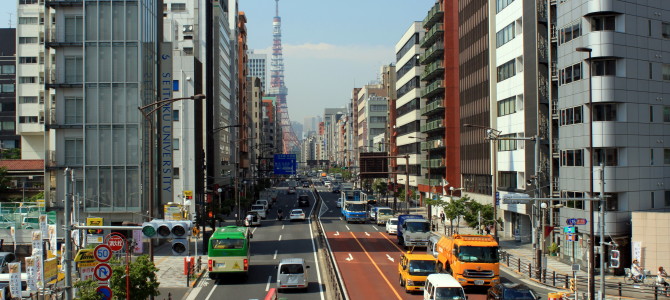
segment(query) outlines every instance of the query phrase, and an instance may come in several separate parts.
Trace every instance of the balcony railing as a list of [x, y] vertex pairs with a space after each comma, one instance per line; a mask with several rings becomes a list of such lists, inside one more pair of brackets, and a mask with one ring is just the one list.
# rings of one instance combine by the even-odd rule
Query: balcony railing
[[421, 98], [428, 98], [444, 90], [444, 81], [442, 80], [437, 80], [425, 87], [422, 94]]
[[[434, 187], [441, 186], [442, 184], [442, 179], [436, 179], [434, 178], [429, 180], [428, 178], [423, 178], [419, 180], [420, 184]], [[433, 190], [434, 192], [436, 191], [434, 190]]]
[[443, 23], [437, 23], [428, 31], [427, 31], [425, 35], [420, 44], [422, 48], [427, 48], [427, 47], [438, 39], [438, 37], [441, 37], [443, 32], [444, 32]]
[[425, 133], [431, 131], [439, 129], [444, 129], [444, 122], [445, 121], [442, 119], [437, 120], [428, 122], [424, 125], [421, 126], [421, 132]]
[[442, 40], [438, 40], [438, 41], [427, 49], [425, 49], [424, 54], [422, 54], [419, 58], [421, 64], [427, 64], [431, 62], [435, 59], [441, 57], [444, 51], [444, 44]]
[[424, 28], [430, 28], [435, 22], [440, 21], [443, 16], [443, 11], [438, 1], [428, 12], [427, 16], [423, 20], [422, 24]]
[[445, 167], [445, 160], [441, 158], [437, 159], [432, 159], [426, 160], [421, 162], [421, 167], [424, 168], [440, 168]]
[[443, 60], [440, 59], [426, 66], [423, 73], [422, 74], [420, 79], [423, 81], [428, 81], [443, 73], [444, 69], [444, 64]]
[[443, 139], [438, 139], [436, 140], [435, 140], [424, 142], [421, 143], [421, 150], [432, 150], [446, 147]]
[[421, 108], [421, 115], [423, 116], [433, 114], [433, 113], [444, 109], [445, 107], [444, 103], [444, 99], [439, 99], [441, 100], [434, 101], [426, 105], [425, 107]]

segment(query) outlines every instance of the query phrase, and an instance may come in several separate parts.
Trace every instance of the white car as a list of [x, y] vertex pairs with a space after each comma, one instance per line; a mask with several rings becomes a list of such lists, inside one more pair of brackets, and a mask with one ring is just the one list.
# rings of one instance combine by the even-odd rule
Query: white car
[[342, 208], [342, 202], [343, 204], [342, 198], [338, 198], [337, 202], [336, 203], [336, 207], [340, 208], [341, 206]]
[[304, 221], [306, 218], [306, 216], [303, 210], [301, 209], [293, 209], [292, 211], [291, 209], [290, 215], [289, 217], [290, 221], [299, 220]]
[[266, 219], [267, 216], [265, 206], [261, 205], [252, 205], [250, 211], [255, 211], [261, 219]]
[[264, 199], [260, 199], [255, 202], [254, 205], [263, 205], [265, 207], [266, 211], [271, 207], [270, 201]]
[[397, 228], [398, 218], [390, 218], [386, 223], [386, 232], [390, 234], [397, 234]]
[[324, 181], [324, 186], [327, 187], [331, 187], [332, 185], [331, 181]]

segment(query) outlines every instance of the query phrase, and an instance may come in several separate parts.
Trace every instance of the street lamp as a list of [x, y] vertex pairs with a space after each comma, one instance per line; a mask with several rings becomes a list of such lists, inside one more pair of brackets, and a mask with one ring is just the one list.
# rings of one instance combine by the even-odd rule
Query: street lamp
[[[189, 97], [185, 97], [168, 99], [164, 99], [139, 107], [138, 108], [150, 125], [150, 137], [149, 139], [151, 143], [149, 147], [149, 221], [153, 220], [154, 214], [154, 175], [154, 152], [155, 126], [152, 118], [151, 117], [154, 113], [163, 107], [174, 102], [184, 100], [203, 100], [207, 97], [203, 94], [197, 94]], [[149, 248], [151, 261], [153, 262], [154, 258], [154, 252], [153, 243], [149, 243]]]
[[[592, 70], [592, 49], [587, 47], [579, 47], [575, 49], [578, 52], [583, 52], [588, 53], [589, 77], [589, 152], [590, 156], [589, 161], [589, 189], [590, 197], [593, 197], [593, 160], [594, 156], [593, 149], [593, 116], [592, 93], [592, 79], [593, 75]], [[595, 236], [593, 220], [594, 222], [594, 205], [593, 201], [589, 201], [589, 216], [590, 214], [589, 231], [590, 237], [589, 241], [588, 282], [589, 299], [595, 299], [595, 261], [594, 254], [595, 256], [594, 242]]]

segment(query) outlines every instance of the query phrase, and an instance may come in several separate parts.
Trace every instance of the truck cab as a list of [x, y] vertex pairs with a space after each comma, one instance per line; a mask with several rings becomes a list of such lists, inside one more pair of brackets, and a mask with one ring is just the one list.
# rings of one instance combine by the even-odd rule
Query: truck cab
[[398, 243], [406, 248], [411, 247], [427, 247], [429, 238], [431, 233], [429, 222], [420, 215], [399, 215], [398, 220], [397, 231]]
[[400, 286], [404, 288], [407, 293], [410, 293], [416, 291], [423, 291], [427, 276], [435, 272], [436, 260], [433, 256], [423, 253], [412, 253], [412, 251], [407, 252], [402, 254], [398, 265], [399, 279]]
[[463, 286], [492, 286], [500, 282], [499, 273], [499, 267], [498, 242], [490, 235], [457, 235], [442, 237], [436, 246], [438, 263], [437, 267], [439, 272], [445, 271], [449, 273]]

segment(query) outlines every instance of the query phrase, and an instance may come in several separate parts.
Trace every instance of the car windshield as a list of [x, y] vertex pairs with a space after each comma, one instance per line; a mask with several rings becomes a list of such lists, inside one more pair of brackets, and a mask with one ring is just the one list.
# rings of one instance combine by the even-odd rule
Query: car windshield
[[409, 274], [412, 275], [423, 276], [427, 276], [427, 275], [435, 272], [436, 268], [436, 262], [431, 260], [413, 260], [415, 261], [410, 261], [408, 268], [409, 268]]
[[391, 209], [380, 209], [379, 211], [378, 209], [378, 214], [381, 215], [392, 215], [393, 213]]
[[252, 205], [252, 210], [264, 210], [264, 206], [262, 205]]
[[209, 241], [211, 241], [211, 245], [213, 249], [242, 249], [244, 246], [245, 240], [243, 239], [213, 239]]
[[499, 261], [498, 252], [498, 247], [483, 247], [467, 246], [463, 246], [459, 248], [458, 255], [458, 260], [464, 262], [471, 262], [492, 263], [496, 263]]
[[292, 213], [290, 214], [303, 214], [303, 211], [299, 210], [295, 210], [290, 212]]
[[27, 223], [39, 223], [39, 219], [36, 217], [26, 217], [25, 219], [24, 217], [24, 222]]
[[366, 209], [366, 204], [347, 204], [346, 206], [346, 210], [351, 211], [359, 212], [367, 210]]
[[465, 300], [466, 298], [462, 288], [452, 287], [438, 287], [435, 291], [435, 300]]
[[280, 274], [300, 274], [304, 273], [303, 265], [301, 264], [283, 264], [280, 269]]
[[533, 294], [531, 290], [523, 289], [505, 289], [504, 292], [504, 298], [507, 299], [529, 300], [535, 300], [536, 298], [534, 294]]
[[407, 222], [406, 225], [408, 232], [427, 232], [430, 230], [429, 225], [428, 223], [422, 222]]
[[390, 221], [390, 225], [397, 225], [398, 221], [399, 220], [390, 220], [389, 223]]

